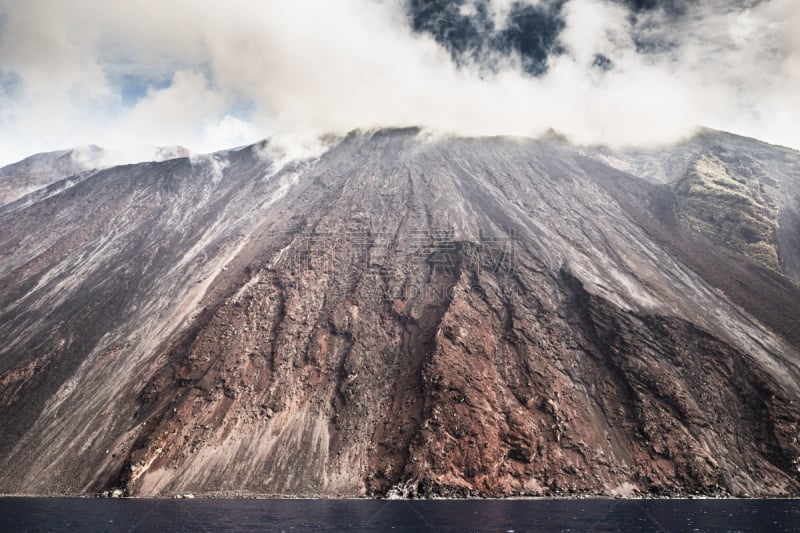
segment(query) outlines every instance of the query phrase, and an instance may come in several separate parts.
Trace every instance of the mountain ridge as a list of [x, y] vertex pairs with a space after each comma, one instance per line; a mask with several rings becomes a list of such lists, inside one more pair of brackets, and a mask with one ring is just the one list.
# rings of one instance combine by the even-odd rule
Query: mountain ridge
[[[584, 149], [546, 140], [420, 138], [414, 129], [352, 133], [317, 157], [277, 168], [260, 145], [226, 153], [105, 169], [37, 201], [0, 207], [0, 336], [0, 418], [8, 429], [0, 440], [0, 493], [82, 494], [122, 487], [131, 495], [224, 494], [483, 496], [652, 493], [780, 496], [799, 493], [797, 423], [800, 418], [800, 335], [793, 321], [798, 306], [796, 226], [800, 156], [737, 138], [707, 134], [667, 152]], [[757, 178], [777, 208], [776, 241], [782, 273], [765, 267], [710, 236], [680, 225], [671, 177], [658, 174], [659, 160], [680, 174], [681, 164], [711, 149], [731, 171]]]

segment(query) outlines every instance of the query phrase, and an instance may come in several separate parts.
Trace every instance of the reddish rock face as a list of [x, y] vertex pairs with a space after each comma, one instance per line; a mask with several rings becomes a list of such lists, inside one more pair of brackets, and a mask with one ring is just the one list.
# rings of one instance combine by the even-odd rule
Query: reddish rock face
[[[413, 129], [348, 135], [316, 159], [280, 166], [260, 146], [204, 157], [112, 168], [89, 175], [41, 199], [0, 207], [0, 423], [0, 491], [7, 493], [89, 493], [119, 486], [136, 495], [470, 496], [654, 493], [658, 494], [799, 495], [800, 348], [797, 225], [800, 155], [732, 136], [710, 132], [663, 152], [583, 152], [562, 143], [493, 138], [423, 141]], [[679, 224], [671, 186], [709, 149], [723, 164], [733, 151], [749, 157], [728, 169], [765, 182], [762, 194], [775, 207], [780, 273]]]

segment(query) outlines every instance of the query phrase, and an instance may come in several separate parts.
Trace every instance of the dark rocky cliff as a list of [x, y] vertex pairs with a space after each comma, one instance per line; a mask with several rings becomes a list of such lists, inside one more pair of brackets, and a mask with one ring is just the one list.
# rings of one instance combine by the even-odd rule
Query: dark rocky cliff
[[[694, 493], [762, 496], [800, 494], [800, 286], [800, 153], [725, 134], [707, 131], [680, 145], [658, 151], [580, 150], [557, 140], [427, 138], [412, 129], [350, 134], [316, 159], [284, 165], [269, 158], [260, 146], [208, 156], [118, 167], [92, 173], [0, 209], [0, 493], [81, 494], [122, 486], [131, 494], [448, 495]], [[699, 161], [711, 159], [737, 183], [746, 183], [758, 202], [761, 234], [754, 236], [773, 252], [754, 256], [738, 239], [750, 235], [730, 220], [731, 205], [707, 203], [709, 195], [690, 196]], [[715, 215], [726, 216], [725, 231], [714, 231]]]

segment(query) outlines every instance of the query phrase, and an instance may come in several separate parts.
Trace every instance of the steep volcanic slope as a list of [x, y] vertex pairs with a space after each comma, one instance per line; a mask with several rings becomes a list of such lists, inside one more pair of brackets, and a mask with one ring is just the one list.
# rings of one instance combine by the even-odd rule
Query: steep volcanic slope
[[189, 156], [191, 151], [181, 146], [171, 146], [155, 147], [141, 146], [132, 152], [110, 151], [95, 145], [91, 145], [69, 150], [63, 150], [36, 154], [19, 161], [0, 168], [0, 205], [11, 203], [28, 195], [27, 202], [34, 202], [71, 186], [98, 169], [112, 166], [113, 162], [132, 158], [136, 160], [161, 161]]
[[[606, 164], [652, 182], [666, 184], [664, 192], [675, 193], [676, 215], [684, 221], [684, 226], [692, 226], [733, 248], [747, 253], [749, 248], [757, 249], [748, 255], [773, 268], [800, 282], [800, 179], [800, 155], [797, 151], [722, 132], [704, 130], [691, 139], [667, 149], [615, 151], [602, 148], [593, 151], [592, 155]], [[702, 174], [708, 175], [711, 166], [711, 179], [698, 179], [698, 165], [707, 168]], [[758, 254], [759, 244], [770, 246], [764, 253]], [[779, 255], [777, 269], [772, 256]]]
[[20, 161], [0, 168], [0, 205], [10, 203], [32, 192], [43, 188], [65, 178], [90, 170], [92, 167], [82, 155], [87, 155], [99, 151], [99, 147], [91, 146], [83, 150], [65, 150], [36, 154]]
[[0, 414], [5, 430], [0, 439], [5, 472], [25, 478], [18, 486], [27, 491], [80, 491], [84, 486], [73, 484], [87, 476], [87, 467], [106, 457], [96, 443], [118, 434], [119, 428], [127, 425], [138, 382], [150, 376], [158, 345], [186, 321], [212, 283], [223, 285], [221, 268], [245, 246], [248, 231], [260, 222], [261, 210], [281, 196], [283, 179], [267, 180], [268, 164], [247, 150], [220, 158], [183, 159], [109, 169], [95, 174], [63, 192], [26, 207], [26, 201], [2, 209], [0, 312], [4, 343], [0, 365], [4, 409]]
[[[196, 159], [108, 169], [41, 201], [0, 208], [0, 418], [6, 430], [0, 439], [0, 492], [84, 493], [123, 485], [129, 493], [143, 495], [198, 494], [421, 495], [690, 492], [762, 495], [800, 493], [798, 422], [800, 418], [800, 334], [794, 329], [800, 298], [791, 259], [799, 253], [790, 237], [775, 238], [785, 275], [761, 265], [709, 236], [682, 225], [672, 176], [636, 171], [637, 154], [584, 153], [562, 143], [497, 138], [423, 140], [415, 129], [349, 135], [317, 159], [285, 166], [266, 159], [258, 147]], [[796, 221], [798, 176], [787, 162], [773, 178], [777, 218]], [[746, 168], [769, 168], [785, 152], [736, 138], [753, 160]], [[711, 149], [723, 162], [725, 154], [701, 137], [668, 157], [691, 164]], [[764, 305], [763, 295], [775, 293], [777, 305]]]

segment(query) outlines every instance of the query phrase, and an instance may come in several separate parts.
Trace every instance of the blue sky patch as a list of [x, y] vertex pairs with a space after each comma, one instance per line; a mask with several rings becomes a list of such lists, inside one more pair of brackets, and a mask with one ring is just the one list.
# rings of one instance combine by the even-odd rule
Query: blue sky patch
[[121, 74], [110, 78], [111, 83], [117, 90], [120, 96], [122, 105], [126, 107], [132, 107], [143, 98], [147, 95], [148, 91], [164, 89], [171, 85], [171, 76], [160, 78], [145, 77], [129, 74]]

